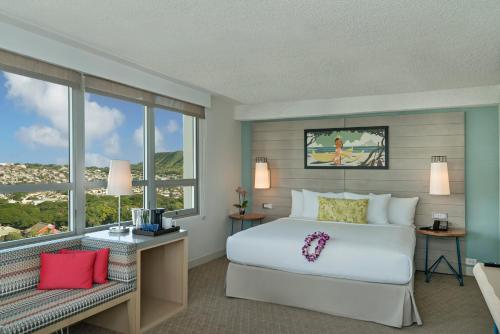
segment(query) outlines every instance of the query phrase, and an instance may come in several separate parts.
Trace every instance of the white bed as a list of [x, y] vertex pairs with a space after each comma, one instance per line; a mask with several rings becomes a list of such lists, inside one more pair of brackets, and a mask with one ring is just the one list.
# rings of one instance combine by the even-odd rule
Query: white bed
[[[241, 264], [281, 270], [302, 274], [308, 274], [378, 283], [407, 284], [412, 278], [414, 270], [413, 265], [413, 258], [415, 246], [415, 234], [414, 227], [388, 224], [384, 225], [336, 223], [292, 218], [283, 218], [243, 231], [230, 237], [227, 242], [227, 257], [232, 262]], [[317, 261], [309, 263], [301, 253], [301, 249], [304, 244], [304, 237], [316, 231], [321, 231], [329, 234], [330, 238]]]
[[[413, 291], [415, 232], [413, 226], [383, 225], [363, 225], [290, 218], [283, 218], [240, 232], [227, 239], [227, 256], [230, 262], [226, 279], [226, 296], [271, 302], [315, 310], [331, 314], [376, 322], [395, 327], [409, 326], [414, 323], [422, 324], [414, 300]], [[321, 231], [329, 234], [330, 238], [317, 261], [310, 263], [301, 254], [304, 238], [315, 231]]]

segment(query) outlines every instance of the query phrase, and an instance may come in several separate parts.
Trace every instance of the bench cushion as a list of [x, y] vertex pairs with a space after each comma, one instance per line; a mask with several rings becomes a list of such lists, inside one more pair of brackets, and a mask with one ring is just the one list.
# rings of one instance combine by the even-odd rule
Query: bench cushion
[[61, 249], [79, 249], [81, 244], [81, 237], [71, 237], [69, 238], [42, 242], [0, 251], [0, 297], [21, 291], [34, 288], [39, 283], [40, 257], [40, 253], [51, 253], [56, 252]]
[[16, 293], [6, 297], [0, 297], [0, 334], [13, 334], [30, 333], [54, 323], [61, 321], [63, 319], [84, 311], [128, 293], [135, 289], [135, 283], [127, 283], [111, 281], [105, 284], [94, 285], [93, 289], [79, 290], [70, 289], [58, 290], [29, 290]]
[[97, 250], [105, 248], [110, 248], [108, 267], [108, 279], [128, 283], [136, 280], [136, 245], [131, 243], [122, 243], [86, 237], [81, 240], [81, 249], [86, 250]]
[[36, 243], [24, 246], [0, 250], [0, 293], [0, 297], [9, 295], [18, 292], [35, 288], [39, 281], [40, 261], [40, 253], [54, 253], [62, 249], [87, 250], [96, 250], [104, 248], [110, 248], [108, 271], [108, 279], [128, 283], [134, 282], [136, 278], [136, 245], [128, 243], [119, 243], [79, 236]]

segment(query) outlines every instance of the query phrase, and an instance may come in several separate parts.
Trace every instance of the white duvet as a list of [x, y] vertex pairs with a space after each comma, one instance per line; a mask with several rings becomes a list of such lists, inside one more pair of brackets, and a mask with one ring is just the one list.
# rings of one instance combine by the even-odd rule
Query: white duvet
[[[227, 257], [231, 262], [274, 269], [303, 274], [307, 274], [372, 282], [396, 284], [407, 284], [411, 279], [414, 271], [413, 266], [413, 260], [415, 245], [415, 231], [413, 226], [388, 225], [365, 225], [318, 221], [293, 218], [282, 218], [275, 221], [257, 226], [238, 233], [228, 238], [227, 243]], [[301, 249], [304, 244], [304, 237], [316, 231], [321, 231], [329, 234], [330, 238], [318, 259], [314, 262], [308, 262], [301, 253]], [[311, 247], [311, 253], [316, 245], [315, 241]]]

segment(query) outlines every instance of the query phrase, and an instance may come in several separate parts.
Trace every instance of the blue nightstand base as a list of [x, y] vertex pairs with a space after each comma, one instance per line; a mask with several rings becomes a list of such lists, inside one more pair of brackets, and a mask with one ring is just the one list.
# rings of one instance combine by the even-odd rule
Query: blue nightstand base
[[458, 272], [449, 262], [444, 255], [441, 255], [429, 268], [428, 265], [429, 237], [429, 235], [426, 235], [425, 258], [425, 269], [426, 283], [430, 282], [432, 275], [435, 271], [443, 259], [459, 282], [460, 286], [464, 286], [464, 282], [462, 270], [461, 257], [459, 237], [456, 237], [456, 246], [458, 266]]

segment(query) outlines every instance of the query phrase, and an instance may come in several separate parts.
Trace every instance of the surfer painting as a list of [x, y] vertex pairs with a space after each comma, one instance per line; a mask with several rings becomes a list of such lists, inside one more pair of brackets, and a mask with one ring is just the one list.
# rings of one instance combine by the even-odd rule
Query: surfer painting
[[381, 126], [379, 127], [339, 128], [317, 129], [304, 130], [304, 168], [347, 168], [370, 169], [388, 169], [388, 126]]

